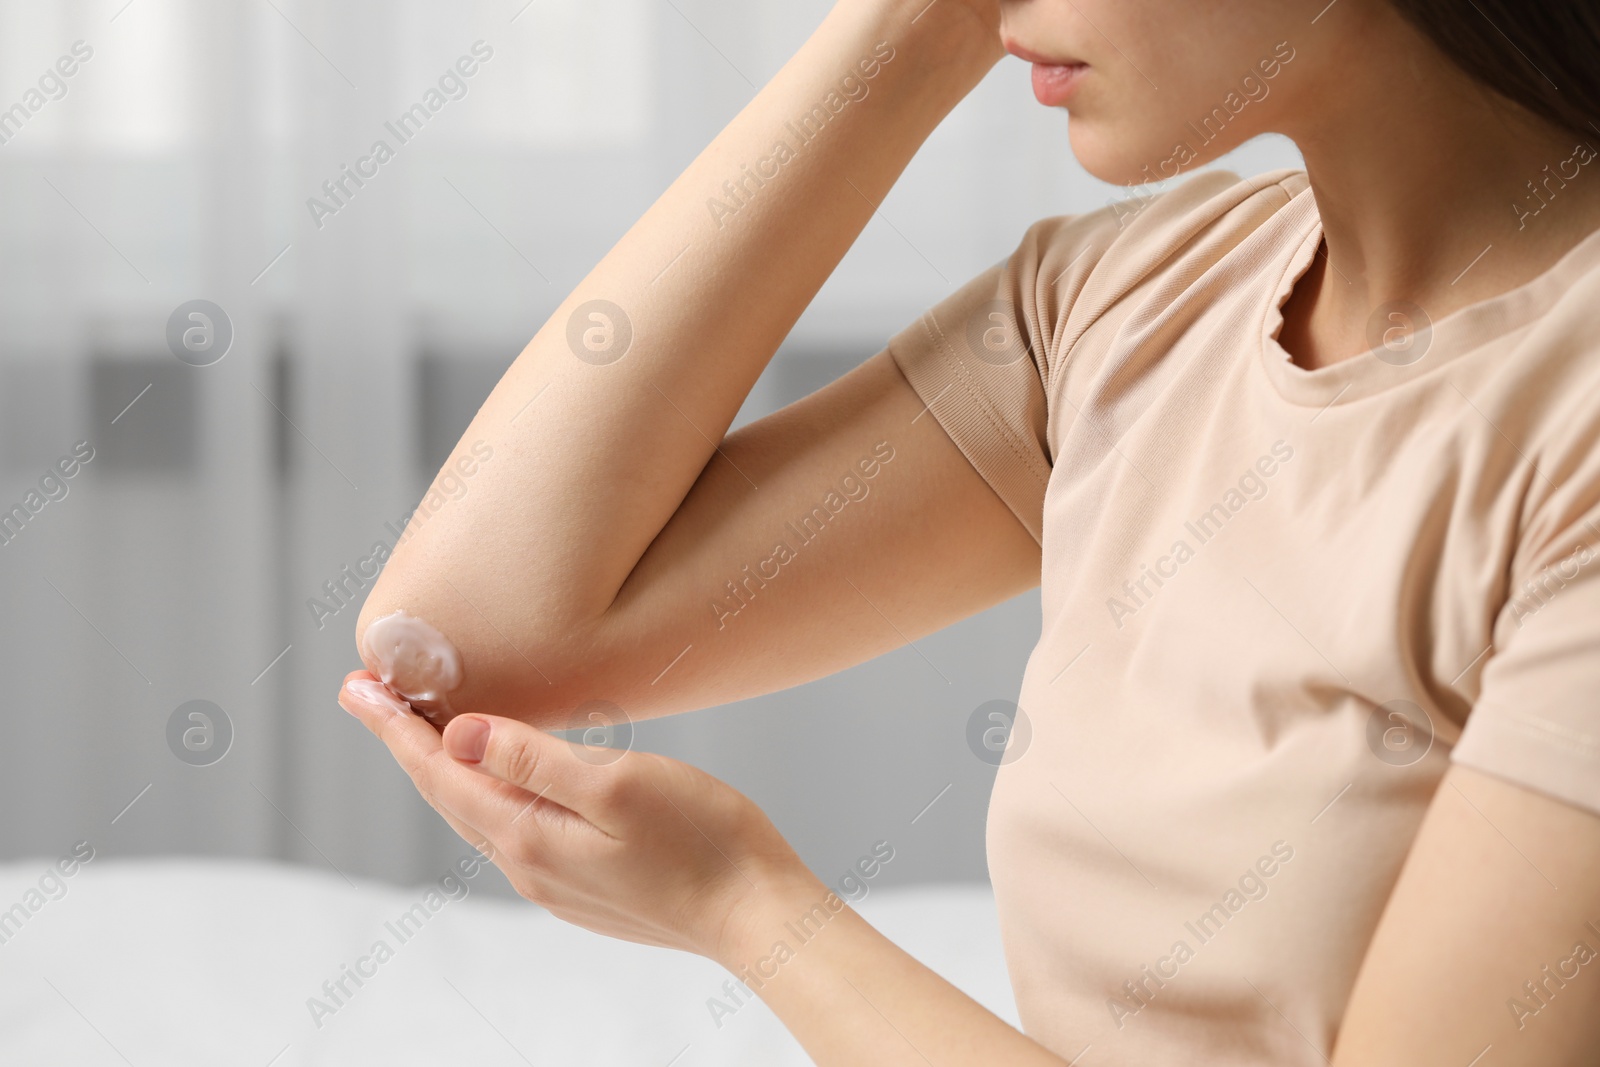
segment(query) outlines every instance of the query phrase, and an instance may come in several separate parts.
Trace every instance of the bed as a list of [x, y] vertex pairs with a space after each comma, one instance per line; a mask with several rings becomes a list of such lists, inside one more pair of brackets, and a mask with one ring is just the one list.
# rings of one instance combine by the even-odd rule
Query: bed
[[[0, 1062], [26, 1064], [300, 1067], [304, 1065], [653, 1065], [657, 1067], [811, 1063], [766, 1007], [742, 994], [721, 968], [699, 957], [613, 941], [565, 924], [530, 904], [489, 896], [474, 882], [401, 887], [346, 881], [337, 875], [270, 864], [184, 860], [128, 861], [100, 858], [66, 878], [46, 878], [54, 860], [0, 865], [0, 960]], [[1000, 948], [992, 892], [984, 885], [873, 889], [857, 910], [902, 946], [1009, 1022], [1017, 1021]]]

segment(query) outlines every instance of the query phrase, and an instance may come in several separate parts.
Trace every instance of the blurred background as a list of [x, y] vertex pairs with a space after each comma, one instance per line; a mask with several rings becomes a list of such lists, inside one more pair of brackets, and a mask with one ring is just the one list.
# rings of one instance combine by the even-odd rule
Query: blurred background
[[[100, 857], [197, 856], [285, 861], [346, 879], [412, 883], [433, 879], [464, 850], [375, 741], [333, 701], [343, 674], [359, 665], [351, 636], [360, 592], [331, 600], [326, 585], [396, 532], [498, 376], [562, 298], [817, 26], [827, 0], [0, 0], [0, 204], [0, 510], [11, 517], [0, 538], [0, 645], [10, 698], [0, 765], [0, 861], [59, 856], [88, 839]], [[896, 849], [884, 883], [983, 882], [983, 823], [993, 768], [968, 747], [968, 722], [982, 705], [1014, 698], [1039, 623], [1036, 593], [847, 673], [769, 697], [638, 726], [635, 744], [695, 763], [754, 797], [826, 880], [885, 839]], [[936, 133], [787, 341], [740, 416], [741, 423], [787, 404], [866, 358], [928, 306], [1009, 252], [1034, 219], [1096, 208], [1127, 193], [1087, 177], [1070, 157], [1065, 114], [1033, 102], [1025, 64], [1008, 58]], [[450, 101], [330, 215], [307, 206], [378, 140], [475, 43], [493, 53]], [[169, 319], [195, 299], [222, 309], [209, 358], [181, 361], [168, 343]], [[1298, 163], [1292, 145], [1270, 138], [1246, 146], [1218, 164], [1247, 174]]]

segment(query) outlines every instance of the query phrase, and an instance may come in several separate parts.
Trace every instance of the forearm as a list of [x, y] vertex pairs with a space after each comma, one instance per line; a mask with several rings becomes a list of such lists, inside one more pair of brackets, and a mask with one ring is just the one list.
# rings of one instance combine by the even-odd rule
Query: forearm
[[[469, 633], [527, 648], [601, 615], [709, 461], [746, 396], [774, 351], [849, 247], [923, 140], [998, 57], [998, 45], [976, 32], [978, 21], [961, 5], [941, 3], [918, 19], [914, 6], [878, 0], [837, 6], [799, 52], [673, 184], [560, 306], [522, 353], [467, 430], [460, 452], [479, 442], [494, 457], [479, 468], [464, 499], [448, 501], [397, 548], [361, 619], [418, 605], [452, 636]], [[625, 354], [575, 351], [568, 338], [575, 311], [598, 299], [619, 307], [633, 338]], [[838, 110], [840, 80], [849, 72], [869, 91]], [[804, 118], [819, 106], [827, 122], [804, 144], [797, 135]]]
[[820, 1067], [877, 1067], [897, 1064], [946, 1067], [1003, 1063], [1017, 1067], [1063, 1067], [1065, 1062], [1016, 1030], [889, 941], [816, 879], [808, 879], [767, 895], [737, 920], [718, 953], [719, 962], [755, 992], [774, 1011]]

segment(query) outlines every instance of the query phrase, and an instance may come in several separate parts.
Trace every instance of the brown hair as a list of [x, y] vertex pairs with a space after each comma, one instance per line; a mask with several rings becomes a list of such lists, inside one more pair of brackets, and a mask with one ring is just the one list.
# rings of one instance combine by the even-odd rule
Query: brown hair
[[1391, 0], [1398, 13], [1424, 34], [1468, 75], [1540, 118], [1587, 138], [1600, 135], [1600, 3], [1595, 0]]

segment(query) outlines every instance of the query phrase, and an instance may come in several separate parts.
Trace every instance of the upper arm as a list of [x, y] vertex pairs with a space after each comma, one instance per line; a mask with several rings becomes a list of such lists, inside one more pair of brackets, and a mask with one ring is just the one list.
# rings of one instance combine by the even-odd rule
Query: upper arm
[[[361, 625], [401, 607], [427, 619], [457, 644], [466, 666], [464, 685], [450, 698], [455, 710], [511, 714], [554, 726], [587, 700], [608, 700], [634, 718], [718, 704], [815, 679], [882, 653], [1037, 585], [1039, 545], [943, 430], [885, 351], [827, 387], [728, 436], [602, 614], [587, 620], [551, 619], [536, 605], [518, 603], [480, 569], [462, 530], [422, 528], [403, 571], [385, 574], [363, 610]], [[540, 567], [539, 558], [495, 560], [494, 567]], [[492, 493], [516, 492], [515, 485], [496, 484]], [[487, 496], [475, 507], [494, 511]]]
[[[533, 379], [503, 383], [474, 424], [512, 455], [477, 476], [468, 498], [448, 506], [395, 555], [363, 611], [360, 624], [401, 607], [428, 620], [456, 642], [465, 660], [465, 684], [450, 701], [459, 710], [511, 713], [548, 726], [587, 701], [604, 699], [634, 718], [728, 702], [821, 677], [883, 653], [1039, 584], [1044, 497], [1051, 472], [1049, 382], [1058, 381], [1061, 330], [1118, 230], [1113, 213], [1104, 211], [1034, 223], [1011, 256], [977, 275], [891, 339], [884, 350], [824, 389], [722, 439], [685, 492], [650, 476], [669, 433], [711, 440], [679, 403], [696, 408], [682, 384], [676, 400], [647, 396], [646, 410], [665, 424], [631, 422], [624, 433], [585, 435], [571, 429], [538, 453], [485, 414], [535, 393]], [[1104, 281], [1082, 311], [1086, 321], [1122, 284]], [[522, 547], [533, 531], [551, 563]], [[570, 387], [559, 402], [581, 408], [585, 397]], [[728, 382], [708, 377], [695, 388], [726, 389]], [[609, 551], [617, 570], [593, 566]]]
[[1600, 1047], [1600, 815], [1458, 764], [1448, 771], [1424, 820], [1359, 973], [1340, 1032], [1333, 1063], [1338, 1067], [1441, 1067], [1592, 1064]]

